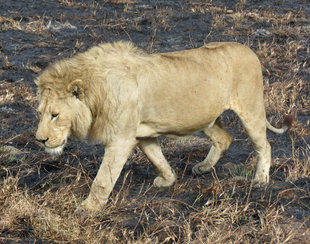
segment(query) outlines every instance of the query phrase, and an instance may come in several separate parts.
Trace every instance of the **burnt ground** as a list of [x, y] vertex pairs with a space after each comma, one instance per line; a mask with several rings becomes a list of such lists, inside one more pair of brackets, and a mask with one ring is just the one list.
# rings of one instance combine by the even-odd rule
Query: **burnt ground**
[[[160, 242], [229, 242], [260, 243], [267, 242], [282, 243], [286, 242], [307, 243], [310, 239], [310, 141], [309, 137], [310, 113], [309, 82], [310, 74], [309, 45], [310, 27], [310, 4], [309, 0], [279, 1], [163, 1], [121, 0], [100, 1], [88, 0], [15, 1], [0, 1], [0, 210], [0, 215], [4, 216], [0, 224], [0, 242], [75, 242], [122, 241], [129, 237], [131, 241]], [[176, 141], [160, 138], [164, 153], [179, 176], [176, 185], [167, 189], [157, 189], [151, 186], [156, 174], [153, 167], [139, 150], [135, 151], [126, 165], [111, 197], [107, 212], [96, 218], [82, 223], [84, 229], [98, 233], [102, 228], [111, 231], [113, 238], [103, 234], [92, 239], [81, 234], [61, 234], [51, 227], [39, 228], [38, 214], [21, 214], [9, 204], [15, 201], [14, 195], [25, 196], [40, 208], [66, 219], [71, 218], [76, 203], [86, 196], [104, 153], [104, 147], [72, 139], [67, 146], [63, 155], [55, 159], [46, 154], [34, 138], [37, 121], [35, 114], [36, 102], [36, 89], [33, 79], [52, 61], [72, 56], [102, 42], [110, 42], [118, 40], [131, 41], [148, 52], [163, 52], [194, 48], [213, 41], [236, 41], [249, 46], [258, 54], [263, 66], [267, 116], [275, 124], [279, 123], [284, 114], [293, 113], [297, 118], [289, 133], [281, 135], [267, 134], [272, 147], [273, 165], [271, 169], [271, 182], [267, 187], [253, 188], [251, 182], [256, 161], [255, 154], [243, 128], [233, 113], [228, 111], [222, 117], [224, 124], [233, 135], [234, 141], [227, 153], [215, 167], [215, 172], [198, 177], [192, 176], [191, 169], [194, 164], [204, 159], [210, 146], [209, 140], [199, 133], [192, 137]], [[55, 200], [63, 188], [73, 196], [65, 202], [68, 209]], [[228, 222], [237, 216], [223, 235], [220, 221]], [[226, 215], [224, 210], [232, 206], [244, 206], [235, 210]], [[222, 209], [221, 215], [209, 214], [208, 210]], [[45, 199], [45, 193], [55, 197], [54, 201]], [[47, 210], [43, 202], [51, 204]], [[252, 231], [246, 230], [253, 225]], [[15, 212], [11, 217], [9, 211]], [[239, 239], [233, 233], [238, 233]]]

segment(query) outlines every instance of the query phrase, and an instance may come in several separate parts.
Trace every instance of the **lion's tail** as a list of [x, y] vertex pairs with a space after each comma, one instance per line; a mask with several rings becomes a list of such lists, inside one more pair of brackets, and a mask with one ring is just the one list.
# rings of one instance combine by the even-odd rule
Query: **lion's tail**
[[285, 116], [283, 121], [282, 126], [281, 128], [277, 128], [273, 127], [266, 119], [267, 128], [273, 132], [279, 134], [281, 134], [285, 132], [289, 129], [290, 129], [294, 120], [294, 116], [291, 114]]

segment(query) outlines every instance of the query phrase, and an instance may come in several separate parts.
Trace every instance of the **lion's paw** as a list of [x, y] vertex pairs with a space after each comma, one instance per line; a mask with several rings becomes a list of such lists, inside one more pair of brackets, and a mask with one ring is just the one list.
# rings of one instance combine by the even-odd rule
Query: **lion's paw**
[[87, 209], [80, 205], [81, 206], [78, 206], [76, 210], [74, 212], [75, 215], [78, 216], [83, 217], [87, 217], [93, 215], [93, 212], [89, 212]]
[[264, 186], [269, 183], [269, 175], [267, 174], [256, 174], [254, 179], [253, 181], [253, 185], [256, 187], [260, 187]]
[[208, 165], [200, 164], [200, 163], [196, 165], [192, 168], [192, 173], [195, 175], [201, 175], [203, 174], [211, 171], [212, 167], [211, 167]]
[[154, 186], [157, 187], [168, 187], [174, 184], [174, 183], [176, 179], [176, 175], [174, 171], [172, 169], [172, 173], [170, 177], [166, 178], [165, 178], [161, 176], [157, 176], [154, 181]]
[[88, 196], [87, 200], [86, 198], [75, 211], [75, 214], [78, 215], [85, 216], [94, 215], [99, 212], [102, 208], [102, 205], [97, 203], [98, 202], [93, 201], [92, 202]]
[[173, 185], [174, 181], [173, 179], [173, 181], [164, 179], [163, 177], [159, 176], [155, 178], [154, 182], [154, 186], [157, 187], [168, 187], [172, 185]]

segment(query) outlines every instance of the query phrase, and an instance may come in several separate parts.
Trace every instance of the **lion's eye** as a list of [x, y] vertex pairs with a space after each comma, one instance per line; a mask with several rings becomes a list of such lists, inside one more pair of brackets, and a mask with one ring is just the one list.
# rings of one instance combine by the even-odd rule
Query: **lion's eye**
[[53, 119], [57, 118], [59, 114], [57, 113], [53, 113], [51, 116], [52, 120]]

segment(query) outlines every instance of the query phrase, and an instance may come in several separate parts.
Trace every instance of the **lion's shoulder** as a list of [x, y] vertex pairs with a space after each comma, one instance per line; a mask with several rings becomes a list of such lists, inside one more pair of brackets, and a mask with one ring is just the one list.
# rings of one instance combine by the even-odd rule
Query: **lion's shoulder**
[[97, 48], [101, 49], [105, 54], [109, 54], [111, 55], [121, 57], [119, 56], [135, 55], [133, 56], [142, 55], [147, 55], [143, 50], [139, 48], [131, 42], [123, 41], [116, 41], [118, 42], [107, 43], [103, 43], [98, 45]]

